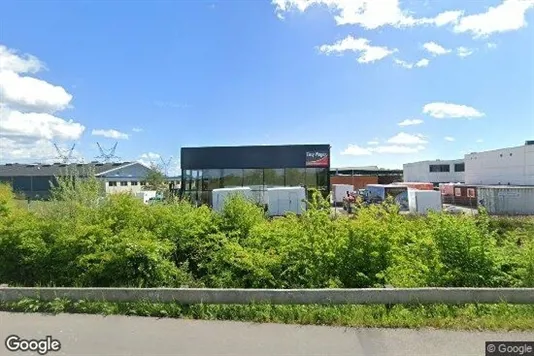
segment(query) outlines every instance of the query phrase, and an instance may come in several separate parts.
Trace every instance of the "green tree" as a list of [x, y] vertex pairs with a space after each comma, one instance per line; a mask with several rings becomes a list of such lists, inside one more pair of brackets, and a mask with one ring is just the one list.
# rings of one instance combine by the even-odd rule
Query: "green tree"
[[152, 165], [149, 171], [145, 177], [146, 184], [143, 189], [146, 190], [154, 190], [165, 195], [168, 191], [168, 186], [165, 175], [158, 166]]

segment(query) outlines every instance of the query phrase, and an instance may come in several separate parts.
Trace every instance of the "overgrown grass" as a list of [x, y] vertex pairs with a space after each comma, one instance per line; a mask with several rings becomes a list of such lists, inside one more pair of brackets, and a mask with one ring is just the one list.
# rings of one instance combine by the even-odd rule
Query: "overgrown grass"
[[413, 306], [394, 306], [390, 308], [383, 306], [339, 306], [299, 305], [287, 306], [260, 304], [256, 305], [181, 305], [173, 303], [152, 303], [148, 302], [120, 303], [56, 300], [49, 303], [30, 299], [25, 299], [18, 302], [8, 303], [0, 303], [0, 310], [15, 312], [72, 313], [112, 315], [130, 315], [150, 317], [241, 321], [265, 323], [275, 323], [356, 327], [406, 328], [434, 328], [458, 330], [534, 330], [534, 306], [497, 304], [498, 305], [476, 305], [454, 306], [441, 305]]

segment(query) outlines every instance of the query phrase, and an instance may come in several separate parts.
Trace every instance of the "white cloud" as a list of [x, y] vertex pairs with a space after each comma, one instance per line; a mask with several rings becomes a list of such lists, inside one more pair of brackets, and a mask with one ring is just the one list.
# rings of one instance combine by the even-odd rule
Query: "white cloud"
[[78, 140], [86, 129], [82, 124], [58, 117], [55, 112], [66, 109], [73, 97], [60, 86], [53, 85], [45, 81], [22, 74], [33, 74], [46, 69], [45, 65], [37, 57], [26, 54], [20, 54], [16, 51], [0, 44], [0, 160], [38, 160], [42, 161], [53, 160], [57, 154], [51, 141]]
[[451, 142], [455, 141], [455, 138], [453, 137], [447, 136], [443, 138], [445, 139], [443, 140], [449, 141], [447, 142]]
[[477, 138], [476, 143], [483, 143], [484, 142], [483, 139], [478, 139]]
[[388, 145], [384, 146], [380, 146], [373, 149], [373, 152], [385, 154], [403, 154], [416, 153], [421, 151], [425, 149], [424, 145], [419, 145], [415, 147], [411, 147], [399, 145]]
[[412, 69], [414, 65], [405, 61], [398, 59], [394, 59], [394, 62], [398, 65], [399, 65], [404, 68], [408, 69]]
[[347, 148], [343, 151], [342, 150], [341, 155], [351, 155], [356, 156], [371, 155], [371, 153], [372, 153], [370, 149], [361, 147], [357, 145], [351, 144], [349, 144]]
[[[24, 140], [14, 139], [7, 137], [0, 137], [0, 160], [8, 162], [29, 163], [49, 163], [58, 162], [58, 154], [52, 142], [46, 139], [40, 139]], [[74, 161], [82, 162], [83, 158], [80, 152], [75, 149], [71, 155], [71, 161], [76, 162]]]
[[152, 167], [150, 166], [155, 165], [159, 168], [161, 168], [161, 160], [160, 162], [161, 155], [156, 153], [150, 152], [141, 155], [137, 161], [145, 165], [145, 166]]
[[401, 28], [429, 25], [440, 27], [451, 24], [456, 33], [471, 33], [476, 37], [483, 37], [494, 33], [518, 30], [526, 25], [525, 15], [528, 10], [534, 7], [534, 0], [504, 0], [501, 4], [488, 8], [485, 12], [466, 16], [464, 10], [450, 10], [440, 13], [433, 17], [424, 17], [418, 18], [411, 15], [408, 11], [401, 9], [401, 0], [271, 0], [277, 15], [280, 19], [284, 18], [283, 14], [290, 11], [296, 10], [300, 12], [304, 12], [313, 6], [321, 6], [328, 10], [332, 13], [337, 25], [358, 25], [365, 29], [371, 30], [386, 26]]
[[451, 50], [447, 49], [440, 45], [435, 42], [428, 42], [423, 45], [423, 48], [427, 50], [427, 51], [435, 56], [447, 54], [451, 52]]
[[106, 130], [102, 129], [94, 129], [91, 134], [95, 136], [99, 136], [116, 139], [128, 139], [129, 135], [113, 129], [108, 129]]
[[407, 126], [418, 125], [423, 123], [423, 120], [418, 119], [414, 119], [410, 120], [411, 119], [407, 119], [397, 124], [400, 126]]
[[447, 11], [437, 15], [430, 23], [432, 23], [439, 27], [450, 24], [454, 24], [458, 22], [460, 18], [464, 13], [464, 11]]
[[398, 27], [414, 26], [418, 21], [400, 9], [399, 0], [383, 0], [379, 1], [373, 0], [273, 0], [272, 2], [276, 7], [276, 11], [279, 18], [283, 18], [283, 13], [296, 9], [301, 12], [306, 11], [310, 6], [317, 5], [321, 5], [326, 6], [337, 14], [333, 17], [338, 25], [359, 25], [367, 29], [375, 29], [387, 25]]
[[56, 140], [76, 140], [80, 138], [85, 129], [83, 125], [76, 123], [71, 120], [67, 121], [47, 113], [24, 113], [6, 108], [0, 109], [0, 137], [21, 138]]
[[485, 116], [485, 114], [472, 107], [468, 106], [442, 102], [436, 102], [425, 105], [423, 109], [423, 113], [427, 114], [433, 117], [441, 119], [442, 118], [479, 118]]
[[3, 104], [26, 111], [30, 111], [47, 112], [51, 113], [66, 109], [72, 99], [72, 95], [68, 93], [60, 86], [56, 86], [35, 78], [25, 76], [21, 76], [14, 72], [10, 71], [0, 71], [0, 99]]
[[461, 46], [457, 48], [457, 55], [462, 58], [465, 57], [469, 56], [474, 53], [474, 50], [472, 49]]
[[534, 7], [534, 0], [504, 0], [500, 5], [490, 7], [484, 12], [462, 17], [454, 27], [454, 32], [459, 33], [470, 33], [476, 38], [483, 38], [491, 35], [497, 33], [519, 30], [527, 25], [525, 17], [528, 10]]
[[349, 35], [344, 39], [336, 42], [330, 45], [321, 45], [318, 50], [324, 54], [341, 53], [348, 51], [359, 53], [358, 62], [361, 63], [370, 63], [384, 58], [396, 52], [398, 49], [389, 49], [388, 47], [374, 46], [371, 45], [369, 39], [359, 38], [355, 38]]
[[492, 42], [488, 42], [490, 43], [487, 43], [487, 48], [489, 49], [493, 49], [497, 48], [497, 44]]
[[412, 147], [401, 145], [384, 145], [373, 147], [366, 148], [358, 146], [359, 145], [349, 144], [345, 150], [340, 153], [344, 155], [362, 156], [376, 154], [403, 154], [416, 153], [421, 151], [425, 149], [424, 145], [412, 146]]
[[141, 159], [146, 159], [153, 160], [160, 159], [161, 155], [156, 153], [150, 152], [146, 153], [145, 153], [140, 156]]
[[423, 135], [419, 134], [413, 135], [402, 132], [390, 138], [387, 142], [392, 144], [407, 145], [422, 145], [428, 143], [425, 139]]
[[378, 145], [379, 143], [378, 141], [374, 140], [375, 141], [370, 141], [366, 143], [369, 145]]
[[18, 73], [35, 73], [46, 68], [44, 63], [34, 56], [27, 54], [23, 55], [12, 49], [8, 49], [5, 45], [0, 45], [0, 71], [8, 71]]
[[428, 59], [424, 58], [422, 59], [417, 62], [416, 62], [415, 66], [418, 67], [426, 67], [428, 66], [430, 61]]
[[132, 131], [138, 133], [143, 132], [143, 129], [141, 128], [133, 128]]

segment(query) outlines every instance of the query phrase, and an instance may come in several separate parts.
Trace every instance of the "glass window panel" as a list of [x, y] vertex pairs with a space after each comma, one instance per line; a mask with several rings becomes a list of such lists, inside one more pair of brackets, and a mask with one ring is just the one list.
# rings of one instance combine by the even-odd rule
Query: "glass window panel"
[[306, 181], [305, 183], [308, 188], [317, 188], [317, 171], [320, 169], [314, 168], [306, 168]]
[[185, 173], [184, 182], [185, 180], [185, 188], [186, 190], [190, 190], [191, 189], [192, 181], [192, 175], [191, 170], [186, 170]]
[[243, 170], [241, 169], [224, 169], [223, 172], [222, 186], [225, 187], [241, 187], [243, 184]]
[[288, 168], [290, 169], [286, 169], [286, 185], [289, 186], [304, 186], [306, 181], [306, 169], [304, 168]]
[[265, 169], [264, 172], [264, 178], [265, 186], [271, 187], [280, 186], [284, 186], [285, 184], [285, 175], [284, 177], [285, 170], [283, 169]]
[[317, 171], [317, 179], [318, 189], [325, 191], [328, 189], [328, 170], [323, 168], [318, 168]]
[[221, 183], [222, 173], [220, 169], [215, 169], [211, 170], [203, 170], [202, 174], [203, 188], [208, 191], [211, 190], [221, 188]]
[[256, 186], [263, 185], [263, 170], [261, 169], [245, 169], [244, 172], [243, 185], [246, 186]]

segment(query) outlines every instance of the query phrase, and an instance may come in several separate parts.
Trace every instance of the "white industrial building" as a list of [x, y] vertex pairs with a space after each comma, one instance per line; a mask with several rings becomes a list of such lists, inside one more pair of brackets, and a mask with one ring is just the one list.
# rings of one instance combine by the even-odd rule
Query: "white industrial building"
[[97, 173], [96, 177], [100, 179], [104, 182], [106, 193], [119, 193], [128, 192], [134, 194], [141, 192], [145, 184], [145, 180], [151, 169], [140, 162], [128, 162], [124, 163], [119, 163], [107, 170]]
[[527, 141], [525, 145], [482, 152], [471, 153], [465, 156], [465, 180], [466, 184], [477, 185], [518, 185], [522, 186], [529, 185], [534, 185], [534, 141]]
[[425, 161], [403, 164], [403, 182], [425, 182], [438, 184], [439, 183], [447, 183], [456, 182], [461, 183], [465, 182], [465, 168], [464, 159], [459, 159], [455, 160], [439, 160]]

